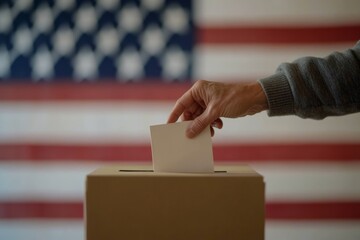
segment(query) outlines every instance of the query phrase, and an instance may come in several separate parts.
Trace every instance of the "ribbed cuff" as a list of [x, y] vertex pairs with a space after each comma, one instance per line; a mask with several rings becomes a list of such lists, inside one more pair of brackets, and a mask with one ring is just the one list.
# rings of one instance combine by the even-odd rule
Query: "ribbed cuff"
[[268, 114], [270, 116], [275, 116], [290, 115], [294, 114], [294, 102], [293, 97], [290, 86], [287, 80], [285, 75], [281, 73], [277, 73], [269, 77], [258, 80], [262, 87], [266, 95], [268, 102], [269, 107]]

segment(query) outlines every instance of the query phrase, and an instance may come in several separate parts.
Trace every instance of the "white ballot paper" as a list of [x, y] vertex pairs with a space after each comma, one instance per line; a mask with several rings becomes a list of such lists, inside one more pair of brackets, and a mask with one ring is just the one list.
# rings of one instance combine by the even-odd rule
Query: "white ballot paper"
[[185, 121], [176, 123], [150, 126], [152, 155], [153, 167], [155, 172], [167, 172], [200, 173], [209, 173], [214, 172], [213, 155], [210, 128], [207, 128], [197, 136], [191, 139], [185, 136], [187, 126], [192, 122], [190, 121]]

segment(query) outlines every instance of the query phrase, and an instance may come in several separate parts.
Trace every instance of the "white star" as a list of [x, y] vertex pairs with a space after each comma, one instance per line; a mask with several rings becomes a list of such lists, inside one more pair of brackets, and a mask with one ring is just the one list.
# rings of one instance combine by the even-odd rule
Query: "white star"
[[49, 7], [45, 5], [40, 6], [35, 12], [33, 16], [34, 26], [35, 29], [40, 31], [41, 32], [47, 32], [51, 29], [53, 22], [53, 15]]
[[75, 18], [75, 22], [78, 29], [83, 32], [89, 32], [93, 31], [96, 26], [97, 22], [97, 14], [95, 11], [94, 6], [93, 8], [90, 4], [86, 4], [82, 6], [81, 6], [79, 10], [77, 12]]
[[94, 79], [97, 75], [97, 59], [93, 51], [88, 47], [83, 47], [74, 58], [74, 75], [78, 80], [82, 80], [85, 79], [90, 80]]
[[37, 51], [34, 56], [32, 60], [32, 64], [33, 72], [32, 70], [33, 78], [38, 79], [44, 79], [49, 78], [53, 76], [53, 67], [54, 63], [53, 58], [47, 47], [43, 46], [41, 46]]
[[164, 76], [168, 79], [179, 79], [184, 77], [186, 73], [186, 71], [188, 67], [188, 58], [186, 54], [180, 49], [177, 47], [172, 47], [167, 50], [167, 51], [164, 56], [163, 61], [163, 72]]
[[9, 30], [12, 25], [12, 18], [13, 20], [12, 14], [10, 9], [6, 7], [1, 7], [0, 10], [0, 32], [7, 32]]
[[22, 26], [16, 31], [13, 37], [14, 48], [15, 50], [16, 51], [21, 54], [25, 54], [29, 52], [32, 47], [33, 42], [33, 38], [32, 33], [29, 29], [28, 27]]
[[118, 22], [121, 29], [130, 32], [135, 32], [139, 30], [141, 26], [142, 22], [142, 15], [140, 11], [139, 12], [139, 8], [134, 5], [126, 5], [118, 15]]
[[140, 78], [143, 74], [143, 66], [142, 59], [139, 53], [136, 49], [130, 47], [124, 50], [124, 51], [119, 57], [117, 61], [118, 75], [119, 78], [123, 80], [132, 80]]
[[33, 0], [18, 0], [13, 2], [15, 2], [15, 4], [14, 8], [18, 11], [24, 11], [31, 7], [33, 3]]
[[97, 2], [98, 6], [102, 7], [105, 10], [113, 10], [118, 5], [119, 1], [120, 0], [102, 0]]
[[74, 4], [75, 4], [75, 0], [57, 0], [56, 3], [56, 8], [60, 10], [60, 11], [69, 10], [72, 8], [73, 8]]
[[119, 34], [114, 27], [110, 26], [106, 26], [101, 29], [97, 35], [96, 39], [96, 43], [97, 47], [100, 51], [102, 54], [109, 55], [115, 54], [116, 50], [118, 49], [119, 43], [119, 38], [120, 40]]
[[141, 40], [142, 46], [145, 51], [151, 55], [156, 55], [160, 53], [164, 47], [166, 43], [166, 37], [159, 27], [155, 26], [156, 25], [151, 25], [144, 31]]
[[54, 51], [61, 56], [71, 54], [74, 48], [75, 42], [76, 40], [73, 32], [69, 27], [65, 26], [61, 27], [60, 27], [56, 33], [55, 32], [53, 41], [54, 45]]
[[173, 5], [167, 8], [163, 16], [163, 22], [167, 29], [170, 31], [178, 33], [182, 33], [184, 32], [188, 29], [189, 25], [188, 19], [188, 15], [184, 9], [177, 5]]
[[146, 10], [153, 11], [159, 10], [159, 8], [163, 5], [164, 1], [165, 0], [142, 0], [142, 4]]

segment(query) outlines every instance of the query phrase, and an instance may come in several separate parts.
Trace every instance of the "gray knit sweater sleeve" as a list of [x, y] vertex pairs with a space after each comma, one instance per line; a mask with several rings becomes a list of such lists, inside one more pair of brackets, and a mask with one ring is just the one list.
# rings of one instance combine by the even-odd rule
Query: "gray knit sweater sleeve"
[[272, 116], [289, 115], [294, 114], [304, 118], [321, 119], [330, 116], [343, 115], [360, 111], [360, 40], [354, 47], [343, 52], [335, 52], [324, 58], [307, 57], [301, 58], [291, 63], [284, 63], [279, 66], [275, 74], [259, 81], [264, 90], [268, 100], [269, 108], [268, 115]]

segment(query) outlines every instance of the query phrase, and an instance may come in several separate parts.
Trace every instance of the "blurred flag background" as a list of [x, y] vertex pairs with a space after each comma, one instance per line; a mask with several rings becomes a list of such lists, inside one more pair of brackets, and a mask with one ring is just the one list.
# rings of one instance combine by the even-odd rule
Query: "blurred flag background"
[[[1, 0], [0, 5], [0, 239], [80, 239], [84, 238], [83, 215], [84, 176], [98, 166], [123, 162], [151, 164], [149, 125], [164, 123], [176, 99], [189, 88], [196, 79], [220, 81], [244, 81], [258, 79], [272, 74], [280, 63], [308, 55], [322, 57], [334, 51], [342, 51], [354, 45], [360, 38], [360, 0], [222, 0], [101, 0], [97, 1], [77, 0]], [[360, 240], [360, 114], [354, 114], [342, 117], [333, 117], [320, 121], [306, 120], [291, 116], [270, 118], [264, 112], [255, 116], [224, 121], [224, 128], [213, 137], [215, 163], [248, 163], [265, 176], [266, 185], [266, 240], [324, 239]]]

